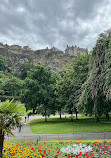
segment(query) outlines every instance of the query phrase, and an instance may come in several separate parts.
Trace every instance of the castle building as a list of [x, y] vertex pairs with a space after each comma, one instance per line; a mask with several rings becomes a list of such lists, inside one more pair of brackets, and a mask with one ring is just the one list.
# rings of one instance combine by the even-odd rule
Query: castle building
[[30, 50], [32, 49], [28, 46], [24, 46], [23, 49], [26, 50]]
[[4, 48], [4, 46], [2, 42], [0, 42], [0, 48]]
[[86, 54], [84, 53], [88, 51], [88, 50], [84, 48], [80, 48], [75, 45], [74, 47], [72, 44], [72, 47], [67, 45], [67, 47], [65, 51], [65, 54], [68, 54], [72, 56], [77, 56], [77, 53], [84, 54]]

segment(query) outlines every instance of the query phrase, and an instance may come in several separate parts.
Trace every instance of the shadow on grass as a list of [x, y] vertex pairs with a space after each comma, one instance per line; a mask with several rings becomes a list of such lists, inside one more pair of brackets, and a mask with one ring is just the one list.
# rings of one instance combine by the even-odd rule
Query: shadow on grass
[[[90, 124], [94, 125], [92, 124], [96, 125], [95, 120], [96, 119], [92, 118], [78, 119], [77, 120], [75, 119], [74, 118], [72, 123], [70, 118], [61, 118], [63, 119], [57, 118], [47, 118], [47, 122], [46, 123], [44, 118], [40, 118], [42, 119], [38, 119], [31, 121], [30, 125], [41, 124], [41, 123], [44, 124], [58, 124], [65, 123], [78, 124], [83, 125], [81, 124], [86, 125]], [[104, 119], [101, 119], [100, 123], [98, 124], [103, 124], [103, 122], [101, 121], [105, 121], [109, 122], [111, 120], [108, 121]]]

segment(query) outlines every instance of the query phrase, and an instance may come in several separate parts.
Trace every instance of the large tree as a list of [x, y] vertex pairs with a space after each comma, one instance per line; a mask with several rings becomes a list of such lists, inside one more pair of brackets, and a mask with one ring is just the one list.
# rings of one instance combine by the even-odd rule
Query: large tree
[[40, 113], [45, 116], [45, 118], [51, 114], [52, 113], [54, 113], [54, 109], [55, 109], [54, 105], [55, 101], [54, 90], [55, 92], [55, 85], [54, 87], [55, 82], [55, 78], [54, 78], [49, 70], [43, 66], [36, 66], [36, 67], [32, 69], [32, 70], [28, 72], [28, 76], [25, 80], [24, 85], [24, 87], [21, 94], [21, 101], [25, 103], [26, 107], [27, 110], [32, 109], [33, 111], [33, 113]]
[[8, 100], [4, 102], [0, 102], [0, 157], [3, 158], [3, 152], [2, 154], [3, 146], [4, 138], [5, 134], [13, 135], [13, 133], [11, 131], [12, 128], [16, 126], [17, 127], [19, 127], [21, 118], [20, 115], [19, 111], [20, 105], [18, 102], [14, 102], [13, 100], [11, 101]]
[[83, 87], [82, 95], [81, 96], [80, 103], [81, 107], [89, 113], [92, 114], [94, 111], [95, 117], [95, 121], [98, 122], [99, 122], [99, 118], [104, 112], [109, 105], [109, 104], [106, 100], [106, 92], [107, 94], [106, 85], [106, 76], [108, 75], [108, 71], [107, 66], [108, 63], [106, 59], [109, 47], [110, 40], [108, 31], [103, 34], [100, 34], [95, 46], [92, 51], [92, 58], [90, 61], [90, 69], [87, 80], [84, 84]]
[[106, 117], [109, 121], [109, 113], [111, 110], [111, 30], [109, 30], [105, 33], [108, 33], [106, 34], [107, 36], [107, 40], [108, 42], [106, 43], [107, 45], [106, 61], [105, 67], [106, 69], [106, 75], [105, 80], [106, 78], [104, 88], [104, 93], [106, 97], [104, 98], [106, 98], [105, 101], [105, 107]]
[[81, 87], [82, 85], [86, 80], [88, 72], [88, 68], [89, 58], [91, 56], [86, 53], [87, 54], [83, 55], [78, 54], [78, 58], [73, 61], [72, 65], [72, 69], [65, 72], [64, 72], [58, 81], [56, 87], [57, 87], [57, 91], [56, 93], [61, 106], [59, 107], [65, 107], [66, 111], [71, 114], [74, 112], [76, 112], [76, 119], [77, 117], [77, 106], [81, 92]]
[[23, 84], [23, 81], [18, 78], [11, 75], [12, 76], [7, 76], [6, 80], [5, 78], [3, 82], [2, 81], [1, 89], [2, 91], [1, 100], [6, 100], [7, 98], [11, 99], [15, 98], [13, 99], [19, 99], [20, 92]]

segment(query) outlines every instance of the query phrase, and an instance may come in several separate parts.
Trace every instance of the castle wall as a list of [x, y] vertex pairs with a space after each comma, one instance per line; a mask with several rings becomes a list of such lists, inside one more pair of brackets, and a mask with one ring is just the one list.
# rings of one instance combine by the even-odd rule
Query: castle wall
[[77, 53], [86, 54], [84, 53], [89, 50], [86, 49], [77, 47], [78, 46], [73, 46], [71, 47], [67, 45], [67, 47], [65, 51], [65, 54], [68, 54], [72, 56], [77, 56]]
[[0, 55], [2, 55], [8, 58], [9, 62], [9, 70], [14, 71], [12, 72], [17, 72], [17, 69], [19, 72], [19, 66], [24, 63], [25, 63], [31, 58], [33, 58], [33, 64], [37, 65], [40, 64], [41, 64], [49, 68], [53, 73], [57, 73], [61, 72], [64, 68], [71, 68], [71, 60], [72, 62], [73, 58], [77, 58], [77, 53], [80, 52], [82, 54], [84, 54], [87, 49], [80, 48], [76, 46], [71, 46], [73, 47], [67, 46], [65, 53], [62, 51], [54, 47], [53, 46], [50, 50], [48, 47], [45, 49], [38, 50], [34, 51], [32, 50], [27, 46], [22, 47], [18, 45], [13, 45], [9, 46], [6, 44], [7, 45], [3, 45], [3, 43], [0, 43]]

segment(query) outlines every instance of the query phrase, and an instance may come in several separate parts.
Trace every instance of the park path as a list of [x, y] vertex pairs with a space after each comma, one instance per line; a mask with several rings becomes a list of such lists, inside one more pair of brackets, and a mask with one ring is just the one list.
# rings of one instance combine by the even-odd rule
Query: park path
[[[109, 132], [99, 132], [93, 133], [95, 132], [89, 133], [85, 133], [69, 134], [35, 134], [31, 132], [30, 125], [30, 121], [35, 120], [33, 119], [44, 118], [41, 116], [30, 116], [29, 121], [27, 118], [26, 123], [25, 122], [25, 117], [22, 117], [22, 122], [25, 123], [24, 125], [23, 123], [23, 126], [21, 130], [21, 131], [20, 133], [18, 128], [17, 127], [14, 131], [13, 129], [12, 131], [15, 137], [10, 137], [6, 136], [5, 139], [8, 140], [33, 140], [37, 141], [44, 140], [42, 141], [49, 140], [78, 140], [95, 139], [111, 139], [111, 131]], [[53, 117], [59, 117], [59, 115], [55, 115], [57, 116], [50, 116]], [[66, 117], [68, 117], [71, 115], [66, 115]], [[61, 116], [64, 117], [64, 116], [65, 115]]]

